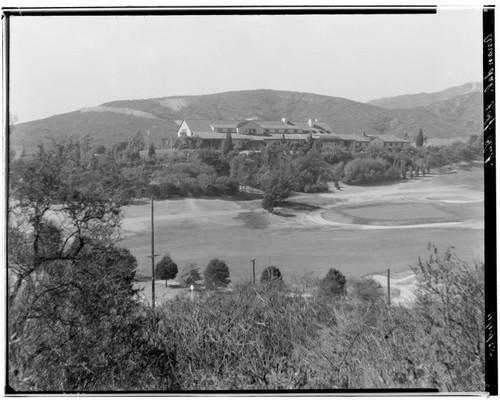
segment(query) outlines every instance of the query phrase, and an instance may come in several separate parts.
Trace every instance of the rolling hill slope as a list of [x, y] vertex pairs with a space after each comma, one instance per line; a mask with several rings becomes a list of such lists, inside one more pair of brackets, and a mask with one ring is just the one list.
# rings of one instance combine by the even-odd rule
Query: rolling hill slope
[[179, 96], [154, 99], [114, 101], [97, 107], [88, 108], [35, 121], [14, 125], [10, 136], [12, 148], [16, 150], [23, 148], [28, 152], [32, 151], [40, 141], [46, 141], [53, 137], [82, 137], [88, 134], [100, 144], [111, 145], [134, 135], [139, 131], [145, 134], [148, 129], [151, 133], [151, 138], [159, 147], [162, 138], [173, 137], [177, 131], [178, 121], [185, 119], [234, 119], [255, 118], [261, 120], [278, 120], [285, 117], [293, 121], [304, 121], [310, 118], [328, 122], [336, 133], [385, 133], [403, 136], [407, 131], [411, 138], [421, 127], [428, 137], [446, 138], [467, 137], [474, 133], [479, 133], [482, 128], [482, 93], [473, 92], [428, 105], [411, 109], [401, 109], [387, 110], [373, 105], [361, 103], [341, 98], [306, 93], [268, 90], [250, 90], [195, 96]]
[[366, 103], [387, 109], [408, 109], [430, 105], [434, 103], [446, 100], [455, 97], [464, 95], [475, 92], [482, 92], [482, 84], [478, 82], [470, 82], [463, 85], [446, 89], [440, 92], [428, 93], [423, 93], [382, 98], [370, 101]]

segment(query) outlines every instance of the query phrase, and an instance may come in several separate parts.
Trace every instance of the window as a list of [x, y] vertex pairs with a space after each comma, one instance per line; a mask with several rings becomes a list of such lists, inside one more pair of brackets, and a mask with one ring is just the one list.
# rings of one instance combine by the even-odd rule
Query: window
[[256, 134], [256, 129], [248, 129], [246, 130], [247, 134]]

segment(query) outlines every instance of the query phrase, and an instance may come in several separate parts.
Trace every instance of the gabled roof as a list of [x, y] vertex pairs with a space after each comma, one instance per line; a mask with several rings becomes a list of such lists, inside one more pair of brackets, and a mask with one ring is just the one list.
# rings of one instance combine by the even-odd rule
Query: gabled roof
[[297, 128], [305, 130], [321, 130], [328, 131], [332, 132], [332, 130], [328, 124], [329, 123], [317, 121], [313, 122], [313, 127], [309, 126], [309, 125], [308, 121], [296, 121], [298, 122], [294, 122], [294, 124]]
[[252, 124], [260, 126], [259, 124], [254, 121], [250, 121], [246, 120], [248, 121], [242, 121], [237, 124], [236, 128], [239, 128], [248, 124]]
[[207, 119], [187, 119], [185, 121], [189, 128], [193, 133], [204, 131], [207, 132], [212, 130], [212, 126], [223, 128], [235, 128], [240, 121], [211, 120]]

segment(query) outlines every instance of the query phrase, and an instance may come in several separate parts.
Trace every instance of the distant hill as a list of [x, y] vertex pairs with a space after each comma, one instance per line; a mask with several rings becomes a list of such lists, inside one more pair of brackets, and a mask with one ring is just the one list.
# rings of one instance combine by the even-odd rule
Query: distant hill
[[46, 141], [53, 137], [82, 137], [88, 134], [95, 139], [97, 143], [108, 146], [130, 137], [140, 131], [144, 134], [149, 130], [153, 141], [157, 147], [161, 145], [161, 139], [172, 137], [176, 134], [178, 123], [184, 119], [233, 119], [255, 118], [259, 120], [278, 120], [285, 117], [293, 121], [304, 121], [311, 118], [327, 122], [336, 133], [385, 133], [403, 136], [407, 133], [412, 138], [421, 127], [428, 137], [450, 138], [467, 137], [474, 133], [479, 133], [482, 128], [482, 98], [480, 93], [474, 92], [413, 109], [403, 109], [387, 110], [374, 105], [361, 103], [341, 98], [307, 93], [267, 90], [252, 90], [229, 92], [209, 95], [168, 97], [155, 99], [122, 100], [30, 122], [15, 125], [11, 133], [11, 146], [16, 150], [23, 148], [28, 152], [32, 151], [40, 141]]
[[175, 121], [156, 119], [130, 114], [107, 111], [89, 111], [85, 110], [67, 113], [54, 116], [44, 119], [13, 125], [10, 136], [10, 145], [16, 152], [24, 148], [28, 153], [33, 151], [40, 142], [47, 142], [54, 138], [68, 137], [75, 138], [81, 138], [88, 135], [94, 138], [96, 144], [103, 144], [107, 146], [117, 143], [134, 135], [139, 131], [145, 134], [149, 130], [152, 138], [158, 139], [164, 136], [166, 132], [174, 132], [178, 129]]
[[482, 84], [478, 82], [474, 83], [467, 83], [463, 85], [446, 89], [442, 91], [433, 93], [423, 93], [382, 98], [370, 101], [366, 103], [387, 109], [407, 109], [425, 106], [455, 97], [468, 94], [474, 92], [482, 92]]
[[465, 95], [454, 97], [450, 99], [434, 103], [430, 105], [422, 107], [417, 107], [411, 110], [403, 109], [387, 110], [380, 119], [375, 122], [374, 126], [384, 128], [389, 132], [398, 136], [404, 136], [407, 131], [411, 139], [421, 128], [426, 136], [436, 138], [466, 138], [473, 134], [478, 134], [482, 132], [483, 114], [483, 102], [482, 93], [478, 92], [473, 92]]

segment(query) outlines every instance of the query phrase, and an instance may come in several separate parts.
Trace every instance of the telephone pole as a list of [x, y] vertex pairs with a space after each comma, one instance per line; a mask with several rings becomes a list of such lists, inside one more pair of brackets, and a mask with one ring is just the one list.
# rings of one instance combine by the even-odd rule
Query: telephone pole
[[388, 269], [387, 272], [387, 288], [388, 302], [389, 307], [391, 303], [390, 286], [390, 269]]
[[151, 258], [152, 262], [152, 305], [153, 311], [155, 308], [155, 257], [159, 255], [154, 254], [154, 197], [155, 196], [151, 195], [151, 256], [148, 256], [148, 258]]
[[253, 285], [255, 285], [255, 277], [256, 279], [255, 274], [255, 259], [254, 259], [249, 260], [252, 262], [253, 266]]

